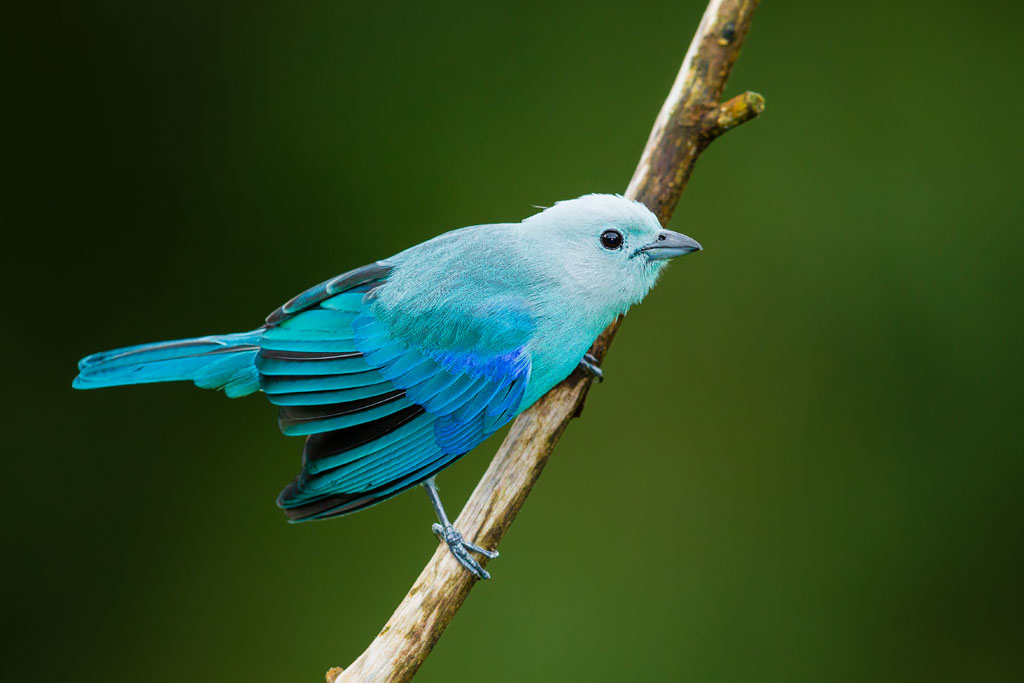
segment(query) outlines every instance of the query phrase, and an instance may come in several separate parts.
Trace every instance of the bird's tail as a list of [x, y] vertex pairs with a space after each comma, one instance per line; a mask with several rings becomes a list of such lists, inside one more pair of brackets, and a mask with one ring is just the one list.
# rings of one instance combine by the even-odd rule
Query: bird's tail
[[159, 342], [122, 348], [90, 355], [78, 362], [79, 373], [73, 382], [73, 388], [86, 389], [144, 383], [191, 380], [200, 388], [223, 389], [229, 397], [243, 396], [259, 389], [259, 377], [255, 365], [255, 359], [259, 349], [259, 340], [265, 330], [261, 328], [250, 332]]

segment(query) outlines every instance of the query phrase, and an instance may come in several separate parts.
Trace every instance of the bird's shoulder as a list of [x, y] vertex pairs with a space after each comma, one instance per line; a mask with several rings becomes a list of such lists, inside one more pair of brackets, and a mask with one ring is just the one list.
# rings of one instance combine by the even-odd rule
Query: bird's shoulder
[[394, 336], [432, 347], [500, 353], [525, 345], [536, 327], [532, 292], [536, 279], [517, 242], [517, 224], [488, 224], [455, 230], [418, 245], [381, 262], [391, 267], [387, 277], [367, 300], [368, 307]]

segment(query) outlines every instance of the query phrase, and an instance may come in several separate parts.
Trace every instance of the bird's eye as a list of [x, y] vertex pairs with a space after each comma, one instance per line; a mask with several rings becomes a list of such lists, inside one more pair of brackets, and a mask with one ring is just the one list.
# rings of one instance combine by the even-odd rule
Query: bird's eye
[[610, 229], [603, 232], [600, 237], [600, 240], [603, 247], [610, 250], [617, 250], [622, 246], [623, 242], [622, 234], [616, 230], [612, 230]]

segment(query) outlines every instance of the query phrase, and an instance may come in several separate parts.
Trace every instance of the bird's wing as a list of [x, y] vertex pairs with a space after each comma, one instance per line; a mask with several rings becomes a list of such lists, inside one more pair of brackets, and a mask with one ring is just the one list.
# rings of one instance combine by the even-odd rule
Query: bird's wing
[[280, 427], [285, 434], [306, 436], [301, 474], [280, 494], [279, 503], [293, 520], [330, 517], [362, 509], [425, 480], [487, 438], [517, 414], [530, 374], [530, 361], [525, 345], [533, 330], [527, 307], [508, 299], [485, 301], [474, 307], [478, 315], [460, 315], [460, 337], [478, 340], [472, 348], [453, 349], [431, 348], [408, 335], [400, 340], [372, 311], [373, 290], [387, 277], [386, 265], [369, 267], [381, 272], [352, 276], [347, 291], [331, 292], [329, 282], [305, 292], [270, 316], [256, 362], [263, 391], [280, 409]]
[[297, 295], [266, 317], [267, 326], [273, 327], [297, 313], [313, 306], [338, 293], [356, 291], [367, 291], [379, 285], [392, 270], [392, 266], [381, 262], [376, 262], [342, 274], [314, 286]]

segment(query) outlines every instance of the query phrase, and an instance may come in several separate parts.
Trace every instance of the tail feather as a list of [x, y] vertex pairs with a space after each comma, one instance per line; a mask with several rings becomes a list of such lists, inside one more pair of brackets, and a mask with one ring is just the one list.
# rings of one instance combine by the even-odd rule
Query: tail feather
[[259, 377], [255, 365], [255, 359], [259, 349], [259, 340], [265, 330], [261, 328], [251, 332], [201, 337], [139, 345], [102, 352], [85, 357], [79, 363], [79, 373], [73, 382], [73, 388], [86, 389], [144, 383], [191, 380], [201, 388], [222, 389], [231, 397], [246, 395], [259, 389]]

